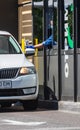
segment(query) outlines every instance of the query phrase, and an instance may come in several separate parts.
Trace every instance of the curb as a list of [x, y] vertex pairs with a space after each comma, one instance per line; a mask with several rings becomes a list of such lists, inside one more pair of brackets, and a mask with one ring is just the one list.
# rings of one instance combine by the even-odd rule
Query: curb
[[38, 103], [38, 108], [52, 110], [58, 110], [67, 111], [76, 112], [80, 112], [80, 102], [67, 101], [63, 101], [51, 100], [39, 100]]
[[62, 110], [76, 112], [80, 112], [80, 102], [76, 102], [68, 101], [60, 101], [58, 102], [59, 108], [59, 110]]

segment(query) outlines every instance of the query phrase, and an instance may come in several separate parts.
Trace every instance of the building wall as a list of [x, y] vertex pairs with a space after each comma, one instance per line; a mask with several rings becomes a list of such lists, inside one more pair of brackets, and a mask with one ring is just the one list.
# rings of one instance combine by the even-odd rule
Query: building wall
[[[33, 31], [32, 26], [32, 3], [28, 3], [30, 2], [32, 2], [32, 0], [18, 0], [18, 5], [21, 5], [18, 9], [18, 17], [19, 23], [18, 21], [19, 29], [19, 42], [21, 42], [21, 39], [24, 38], [26, 39], [24, 40], [29, 40], [29, 42], [32, 42], [32, 34], [33, 36], [32, 31], [33, 33], [32, 29]], [[25, 4], [25, 7], [24, 5], [23, 7], [22, 4]], [[26, 4], [24, 3], [26, 3], [28, 4]]]

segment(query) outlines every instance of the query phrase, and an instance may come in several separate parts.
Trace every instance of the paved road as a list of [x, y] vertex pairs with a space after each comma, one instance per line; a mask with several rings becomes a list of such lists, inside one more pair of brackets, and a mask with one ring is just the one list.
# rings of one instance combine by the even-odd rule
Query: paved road
[[78, 112], [71, 112], [59, 111], [58, 109], [58, 111], [42, 109], [38, 109], [35, 111], [24, 111], [22, 107], [17, 106], [17, 107], [8, 108], [4, 109], [0, 109], [0, 130], [80, 130], [80, 113]]

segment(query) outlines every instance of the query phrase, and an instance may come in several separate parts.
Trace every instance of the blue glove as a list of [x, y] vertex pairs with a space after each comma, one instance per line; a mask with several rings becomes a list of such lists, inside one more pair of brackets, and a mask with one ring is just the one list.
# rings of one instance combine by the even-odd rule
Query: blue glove
[[26, 48], [30, 48], [34, 49], [34, 46], [32, 45], [27, 45]]

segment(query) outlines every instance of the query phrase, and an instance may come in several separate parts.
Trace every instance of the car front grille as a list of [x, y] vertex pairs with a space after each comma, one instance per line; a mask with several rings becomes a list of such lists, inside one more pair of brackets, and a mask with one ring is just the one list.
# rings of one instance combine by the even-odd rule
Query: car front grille
[[0, 72], [0, 79], [8, 79], [15, 78], [18, 72], [19, 68], [12, 68], [8, 69], [1, 69]]

